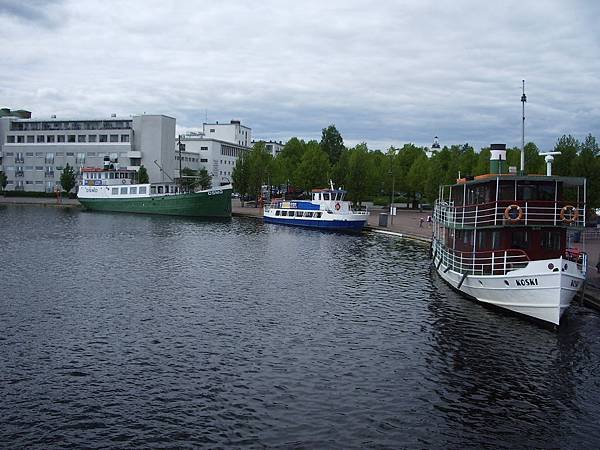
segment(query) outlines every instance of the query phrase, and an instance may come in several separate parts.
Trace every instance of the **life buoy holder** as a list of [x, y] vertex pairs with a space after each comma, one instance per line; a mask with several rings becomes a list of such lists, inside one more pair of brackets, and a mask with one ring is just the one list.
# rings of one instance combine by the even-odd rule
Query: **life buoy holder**
[[122, 184], [126, 184], [126, 180], [124, 178], [122, 181]]
[[338, 201], [335, 205], [335, 209], [338, 211], [340, 210], [341, 206], [339, 202]]
[[578, 219], [579, 215], [579, 214], [577, 210], [574, 206], [570, 205], [566, 205], [561, 209], [560, 214], [560, 218], [562, 222], [569, 223], [569, 224], [574, 222]]
[[516, 205], [517, 204], [512, 204], [507, 207], [504, 212], [504, 216], [506, 220], [510, 223], [516, 223], [522, 219], [523, 217], [523, 212], [520, 206]]

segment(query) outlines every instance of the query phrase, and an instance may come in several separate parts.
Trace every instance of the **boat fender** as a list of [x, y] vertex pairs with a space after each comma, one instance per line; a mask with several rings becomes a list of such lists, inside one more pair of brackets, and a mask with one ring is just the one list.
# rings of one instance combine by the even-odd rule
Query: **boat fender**
[[462, 277], [462, 278], [457, 287], [457, 289], [460, 289], [463, 283], [467, 277], [468, 276], [468, 272], [465, 272]]
[[567, 223], [571, 223], [575, 222], [578, 218], [579, 214], [577, 210], [574, 206], [570, 205], [566, 205], [561, 209], [560, 214], [560, 218], [563, 222]]
[[341, 206], [339, 202], [338, 201], [335, 205], [335, 209], [338, 211], [340, 210]]
[[[506, 220], [510, 223], [516, 223], [522, 219], [523, 217], [523, 212], [520, 206], [516, 205], [517, 204], [512, 204], [507, 207], [504, 212], [504, 216]], [[517, 215], [515, 217], [514, 213], [516, 211]]]

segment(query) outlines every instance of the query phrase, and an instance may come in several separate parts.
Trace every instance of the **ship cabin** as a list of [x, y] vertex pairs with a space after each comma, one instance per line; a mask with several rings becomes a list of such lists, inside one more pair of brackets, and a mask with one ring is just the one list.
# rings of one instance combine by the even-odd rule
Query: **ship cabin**
[[580, 262], [580, 256], [576, 250], [570, 249], [569, 230], [585, 227], [586, 187], [586, 178], [542, 175], [518, 175], [514, 173], [504, 173], [503, 164], [506, 160], [502, 144], [493, 144], [490, 174], [459, 179], [455, 185], [441, 186], [434, 214], [437, 229], [433, 232], [447, 250], [460, 258], [489, 261], [499, 257], [507, 257], [523, 262], [562, 257]]
[[136, 170], [120, 169], [108, 169], [92, 167], [81, 168], [82, 181], [82, 185], [87, 186], [101, 186], [124, 185], [134, 184], [136, 174]]

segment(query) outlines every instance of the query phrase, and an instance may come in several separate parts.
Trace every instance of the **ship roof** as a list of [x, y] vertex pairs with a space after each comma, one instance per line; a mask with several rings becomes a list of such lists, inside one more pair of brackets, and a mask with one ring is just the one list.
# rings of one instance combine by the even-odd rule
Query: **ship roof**
[[444, 186], [451, 186], [470, 185], [486, 183], [492, 180], [505, 180], [526, 181], [541, 182], [554, 181], [576, 186], [585, 184], [586, 178], [584, 177], [556, 176], [551, 176], [539, 174], [522, 175], [506, 174], [485, 174], [473, 177], [472, 179], [468, 178], [459, 178], [455, 184]]

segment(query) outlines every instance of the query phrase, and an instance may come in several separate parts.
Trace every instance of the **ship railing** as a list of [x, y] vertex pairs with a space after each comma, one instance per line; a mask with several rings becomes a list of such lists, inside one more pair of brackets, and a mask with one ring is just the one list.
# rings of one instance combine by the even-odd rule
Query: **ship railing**
[[577, 264], [578, 269], [585, 272], [587, 269], [588, 256], [586, 252], [584, 252], [577, 248], [566, 248], [563, 257], [566, 260], [574, 262]]
[[504, 200], [496, 202], [459, 206], [449, 203], [437, 200], [433, 218], [444, 226], [454, 228], [470, 228], [513, 225], [514, 226], [566, 226], [585, 227], [585, 204], [565, 201], [510, 201]]
[[445, 248], [440, 242], [436, 240], [433, 247], [434, 257], [434, 262], [436, 261], [445, 267], [445, 270], [452, 270], [461, 274], [476, 275], [505, 275], [510, 272], [518, 269], [525, 268], [530, 262], [529, 258], [523, 250], [517, 249], [511, 249], [475, 252], [463, 252]]

